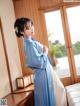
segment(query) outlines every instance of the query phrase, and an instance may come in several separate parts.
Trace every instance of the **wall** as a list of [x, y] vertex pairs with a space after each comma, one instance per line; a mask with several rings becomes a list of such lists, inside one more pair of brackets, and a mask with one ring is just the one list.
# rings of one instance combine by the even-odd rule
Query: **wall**
[[[7, 54], [8, 58], [9, 66], [11, 76], [12, 86], [14, 91], [16, 89], [16, 85], [15, 81], [16, 77], [18, 77], [22, 75], [21, 65], [20, 61], [18, 48], [17, 43], [16, 37], [14, 31], [14, 26], [13, 28], [15, 19], [13, 4], [12, 0], [0, 0], [0, 16], [2, 24], [3, 32], [5, 41]], [[3, 84], [3, 80], [2, 82], [2, 83], [0, 82], [0, 85], [2, 86], [1, 89], [0, 93], [1, 92], [3, 92], [3, 94], [0, 94], [0, 97], [4, 96], [10, 92], [10, 88], [9, 87], [7, 91], [7, 87], [9, 86], [9, 82], [8, 84], [6, 83], [10, 81], [8, 81], [8, 76], [6, 71], [8, 70], [6, 68], [4, 73], [4, 68], [3, 70], [1, 66], [0, 69], [0, 74], [1, 74], [3, 75], [3, 79], [2, 78], [2, 77], [0, 77], [0, 81], [2, 80], [4, 79], [5, 84], [4, 82]], [[2, 56], [1, 52], [0, 55]], [[1, 59], [0, 62], [2, 61]], [[5, 64], [4, 61], [3, 63]], [[1, 72], [2, 70], [2, 74]], [[6, 74], [6, 78], [5, 76]], [[3, 89], [4, 88], [6, 89]]]
[[[8, 76], [7, 66], [6, 62], [5, 53], [3, 47], [2, 35], [1, 30], [1, 24], [0, 26], [0, 98], [6, 95], [7, 95], [7, 93], [11, 92], [10, 87], [9, 79]], [[4, 82], [4, 83], [3, 84], [3, 82]]]
[[39, 2], [39, 7], [41, 8], [45, 8], [43, 9], [47, 8], [45, 9], [51, 8], [62, 3], [64, 1], [62, 0], [38, 0]]

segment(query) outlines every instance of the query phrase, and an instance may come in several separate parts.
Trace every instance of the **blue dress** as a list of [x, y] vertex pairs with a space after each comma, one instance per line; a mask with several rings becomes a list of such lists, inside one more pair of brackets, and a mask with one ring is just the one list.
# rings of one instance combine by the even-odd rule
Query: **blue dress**
[[24, 50], [26, 58], [26, 65], [31, 68], [33, 69], [35, 77], [34, 78], [34, 90], [35, 102], [35, 106], [55, 106], [55, 102], [54, 91], [53, 83], [51, 72], [51, 64], [50, 64], [48, 59], [47, 54], [43, 53], [42, 46], [39, 42], [31, 39], [25, 38], [24, 39]]

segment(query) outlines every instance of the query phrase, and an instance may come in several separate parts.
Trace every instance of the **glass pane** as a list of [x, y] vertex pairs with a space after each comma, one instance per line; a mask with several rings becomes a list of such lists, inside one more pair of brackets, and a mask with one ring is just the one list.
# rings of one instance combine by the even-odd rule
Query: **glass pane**
[[72, 46], [73, 49], [75, 62], [77, 71], [77, 75], [80, 75], [80, 6], [75, 7], [69, 8], [66, 9], [68, 18], [68, 20], [70, 31], [71, 36]]
[[63, 31], [62, 26], [61, 17], [59, 9], [58, 11], [49, 12], [45, 13], [45, 17], [47, 30], [48, 34], [49, 48], [51, 53], [51, 57], [53, 54], [56, 58], [57, 60], [56, 64], [57, 62], [57, 65], [53, 64], [53, 67], [55, 67], [55, 69], [60, 78], [67, 77], [71, 76], [70, 75], [68, 61], [66, 50], [65, 44]]

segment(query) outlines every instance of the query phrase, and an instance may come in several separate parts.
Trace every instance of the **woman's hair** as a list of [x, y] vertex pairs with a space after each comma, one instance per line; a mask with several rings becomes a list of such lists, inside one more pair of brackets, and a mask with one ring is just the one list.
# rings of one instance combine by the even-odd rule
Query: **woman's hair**
[[25, 36], [20, 32], [24, 32], [24, 28], [27, 27], [27, 23], [30, 22], [31, 22], [32, 26], [33, 24], [33, 23], [31, 19], [22, 17], [22, 18], [15, 19], [17, 20], [15, 21], [14, 26], [15, 32], [17, 36], [18, 37]]

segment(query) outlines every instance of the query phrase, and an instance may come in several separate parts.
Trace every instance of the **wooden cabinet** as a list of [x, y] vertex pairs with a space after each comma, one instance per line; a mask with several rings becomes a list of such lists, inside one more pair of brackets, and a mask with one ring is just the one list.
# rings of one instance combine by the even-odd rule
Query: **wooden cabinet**
[[34, 106], [34, 93], [32, 92], [26, 99], [20, 102], [17, 106]]
[[34, 106], [34, 94], [33, 92], [31, 96], [24, 104], [24, 106]]
[[23, 89], [22, 91], [22, 89], [13, 93], [10, 94], [5, 97], [4, 99], [7, 99], [7, 106], [34, 106], [34, 91], [31, 89], [33, 89], [31, 85], [29, 90], [29, 86], [27, 89]]

